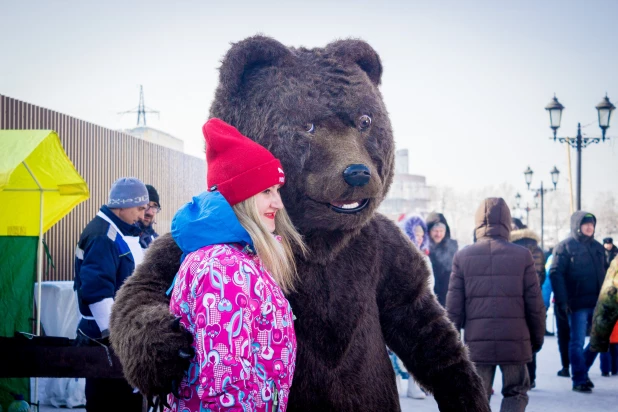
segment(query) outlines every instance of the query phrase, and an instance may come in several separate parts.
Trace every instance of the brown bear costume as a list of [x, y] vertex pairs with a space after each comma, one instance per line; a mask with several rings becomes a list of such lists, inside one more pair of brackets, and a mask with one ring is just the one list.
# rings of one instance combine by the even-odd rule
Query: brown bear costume
[[[394, 142], [388, 114], [378, 88], [383, 70], [378, 54], [366, 43], [358, 40], [338, 40], [321, 49], [289, 48], [273, 39], [256, 35], [233, 45], [222, 62], [219, 85], [210, 112], [269, 149], [282, 162], [288, 180], [282, 191], [283, 201], [296, 227], [303, 235], [311, 254], [305, 258], [297, 255], [296, 262], [301, 281], [288, 297], [296, 316], [295, 327], [298, 343], [296, 370], [289, 402], [289, 411], [400, 411], [394, 372], [385, 348], [388, 344], [422, 386], [433, 393], [442, 411], [489, 411], [487, 397], [458, 334], [428, 286], [429, 273], [423, 258], [394, 223], [375, 211], [391, 186], [394, 170]], [[126, 379], [147, 396], [170, 392], [183, 375], [192, 338], [174, 322], [166, 293], [179, 267], [181, 252], [169, 233], [154, 241], [145, 259], [117, 294], [110, 325], [112, 344], [123, 365]]]

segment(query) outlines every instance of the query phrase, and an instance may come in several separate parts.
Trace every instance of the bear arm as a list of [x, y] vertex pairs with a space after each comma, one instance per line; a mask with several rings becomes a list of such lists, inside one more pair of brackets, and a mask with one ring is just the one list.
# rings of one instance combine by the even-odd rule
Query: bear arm
[[124, 374], [128, 382], [142, 393], [148, 396], [165, 394], [171, 392], [173, 379], [179, 381], [187, 364], [178, 355], [180, 349], [190, 351], [192, 339], [191, 334], [175, 322], [176, 318], [169, 311], [169, 297], [165, 294], [180, 266], [181, 251], [174, 241], [170, 234], [166, 234], [153, 241], [146, 253], [144, 261], [125, 282], [118, 292], [112, 310], [110, 322], [110, 339], [112, 346], [122, 365]]
[[400, 231], [382, 225], [386, 232], [379, 237], [387, 243], [384, 248], [383, 265], [385, 269], [379, 283], [377, 292], [381, 326], [386, 343], [400, 358], [406, 367], [423, 387], [433, 392], [441, 411], [490, 411], [488, 401], [483, 389], [482, 383], [467, 355], [467, 351], [459, 339], [459, 335], [428, 286], [429, 271], [424, 264], [423, 257], [411, 244]]
[[590, 337], [590, 349], [596, 352], [607, 352], [609, 349], [610, 337], [618, 319], [618, 259], [614, 259], [611, 264], [607, 272], [593, 316], [592, 327]]

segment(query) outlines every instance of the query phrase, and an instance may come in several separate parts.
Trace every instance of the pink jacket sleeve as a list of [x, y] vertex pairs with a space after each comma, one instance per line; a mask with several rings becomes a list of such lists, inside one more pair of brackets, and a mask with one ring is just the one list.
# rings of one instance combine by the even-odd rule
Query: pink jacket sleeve
[[198, 391], [200, 398], [209, 408], [216, 410], [227, 410], [247, 401], [252, 387], [250, 375], [252, 371], [251, 324], [253, 317], [247, 289], [237, 282], [242, 274], [242, 266], [235, 257], [226, 256], [220, 259], [213, 257], [204, 257], [187, 278], [192, 278], [181, 305], [195, 306], [185, 308], [195, 316], [188, 321], [194, 329], [197, 360], [199, 362]]

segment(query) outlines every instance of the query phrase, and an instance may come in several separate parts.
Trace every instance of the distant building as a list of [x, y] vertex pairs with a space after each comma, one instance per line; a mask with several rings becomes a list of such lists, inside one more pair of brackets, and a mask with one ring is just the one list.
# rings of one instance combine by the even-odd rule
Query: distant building
[[146, 141], [152, 143], [181, 152], [184, 152], [184, 141], [173, 136], [165, 132], [150, 127], [140, 126], [135, 128], [122, 131], [124, 132]]
[[408, 149], [396, 150], [395, 163], [395, 173], [392, 185], [385, 199], [380, 206], [378, 211], [390, 218], [396, 220], [403, 214], [413, 214], [426, 215], [428, 212], [431, 191], [431, 187], [427, 186], [425, 176], [409, 174], [409, 158]]

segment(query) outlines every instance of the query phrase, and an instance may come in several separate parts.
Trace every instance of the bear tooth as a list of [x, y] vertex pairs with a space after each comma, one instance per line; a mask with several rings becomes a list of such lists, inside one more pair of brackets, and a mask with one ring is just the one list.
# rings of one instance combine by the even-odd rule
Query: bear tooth
[[341, 207], [345, 209], [350, 209], [357, 208], [359, 205], [359, 203], [357, 202], [349, 204], [345, 204]]

